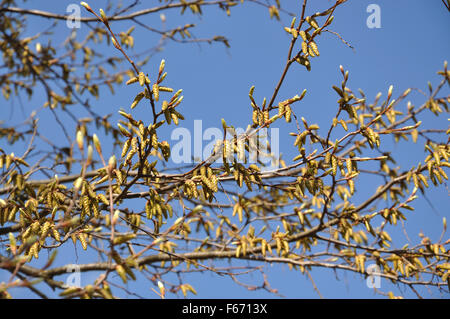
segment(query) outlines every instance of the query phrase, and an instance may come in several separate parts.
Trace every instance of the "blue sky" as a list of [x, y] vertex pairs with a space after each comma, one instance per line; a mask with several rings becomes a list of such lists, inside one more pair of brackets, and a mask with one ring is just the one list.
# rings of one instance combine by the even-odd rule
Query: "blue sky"
[[[353, 51], [330, 33], [322, 35], [317, 42], [321, 56], [312, 60], [312, 72], [307, 72], [302, 66], [294, 65], [289, 72], [276, 100], [286, 99], [307, 89], [307, 96], [294, 109], [297, 115], [305, 117], [309, 123], [318, 123], [325, 130], [337, 111], [337, 96], [330, 86], [341, 84], [340, 64], [350, 73], [349, 87], [356, 91], [361, 87], [370, 103], [379, 91], [386, 97], [389, 86], [394, 84], [394, 98], [410, 87], [427, 91], [427, 80], [435, 86], [440, 80], [436, 73], [449, 58], [450, 46], [448, 35], [450, 24], [449, 13], [440, 0], [350, 1], [337, 9], [331, 29], [339, 34], [354, 47]], [[219, 44], [182, 44], [167, 42], [163, 50], [153, 56], [143, 71], [155, 74], [162, 58], [166, 59], [167, 84], [176, 89], [183, 88], [184, 100], [180, 110], [187, 120], [179, 125], [191, 129], [195, 119], [201, 119], [204, 127], [221, 127], [220, 118], [237, 127], [245, 127], [251, 122], [251, 109], [248, 97], [249, 88], [255, 84], [255, 98], [259, 102], [265, 97], [270, 98], [284, 66], [291, 37], [282, 28], [289, 25], [291, 18], [282, 14], [282, 21], [270, 20], [267, 9], [248, 2], [248, 4], [232, 8], [231, 18], [215, 7], [205, 8], [201, 18], [187, 12], [182, 16], [175, 10], [165, 12], [168, 27], [194, 23], [198, 26], [191, 32], [199, 38], [221, 34], [230, 39], [231, 49]], [[446, 187], [430, 190], [428, 197], [433, 207], [423, 198], [415, 202], [416, 211], [410, 214], [406, 228], [413, 242], [418, 242], [418, 232], [422, 231], [434, 240], [439, 238], [442, 228], [442, 218], [449, 215], [448, 209], [450, 202]], [[313, 270], [311, 274], [322, 295], [327, 298], [379, 298], [374, 292], [366, 287], [365, 280], [356, 274], [321, 270]], [[200, 298], [246, 298], [273, 297], [264, 291], [250, 292], [234, 283], [230, 279], [207, 274], [203, 275], [190, 275], [188, 280], [196, 289]], [[285, 296], [291, 298], [318, 298], [308, 278], [281, 265], [266, 266], [269, 282]], [[113, 97], [106, 88], [101, 90], [101, 100], [90, 99], [98, 113], [113, 113], [115, 119], [120, 108], [128, 110], [135, 92], [131, 87], [121, 87]], [[416, 158], [425, 158], [422, 148], [403, 143], [395, 145], [386, 141], [399, 160], [399, 165], [412, 166]], [[293, 140], [287, 133], [295, 130], [295, 124], [287, 126], [280, 122], [281, 150], [288, 162], [294, 157]], [[140, 52], [155, 45], [158, 38], [149, 32], [137, 27], [133, 34], [136, 43], [135, 52]], [[46, 1], [27, 1], [26, 7], [62, 13], [71, 1]], [[381, 29], [370, 29], [366, 26], [367, 6], [373, 3], [381, 7]], [[428, 114], [422, 119], [426, 128], [447, 127], [445, 115], [438, 119]], [[42, 30], [51, 23], [43, 18], [29, 18], [29, 29], [34, 33]], [[60, 27], [51, 38], [54, 44], [60, 44], [71, 31], [60, 21]], [[332, 0], [314, 0], [307, 11], [308, 15], [332, 5]], [[154, 298], [147, 281], [130, 284], [141, 295]], [[23, 107], [26, 114], [39, 107], [46, 96], [39, 94]], [[383, 279], [381, 290], [414, 297], [405, 287], [400, 291]], [[157, 27], [161, 27], [161, 20], [157, 14], [140, 18], [141, 22]], [[23, 115], [20, 110], [2, 115], [1, 120], [19, 122]], [[362, 200], [366, 192], [370, 194], [376, 189], [376, 184], [363, 184], [356, 198]], [[421, 105], [427, 98], [415, 91], [408, 97], [414, 105]], [[138, 107], [134, 113], [136, 117], [151, 120], [151, 113], [145, 108]], [[71, 250], [66, 255], [62, 254], [57, 259], [62, 263], [77, 262]], [[287, 10], [298, 13], [299, 1], [284, 1]], [[114, 31], [126, 31], [131, 23], [111, 23]], [[106, 1], [90, 1], [93, 10], [106, 7]], [[40, 124], [51, 124], [52, 117], [42, 111]], [[394, 236], [400, 247], [408, 241], [400, 232]], [[260, 284], [261, 276], [247, 277], [246, 282]], [[62, 136], [53, 135], [55, 143], [63, 143]], [[78, 246], [79, 261], [87, 258]], [[424, 296], [449, 297], [436, 294], [430, 295], [422, 289]], [[91, 281], [95, 276], [88, 275], [81, 280]], [[441, 93], [448, 96], [449, 91], [447, 86]], [[48, 125], [47, 134], [51, 135], [52, 127]], [[82, 25], [80, 35], [88, 30]], [[112, 151], [105, 145], [106, 151]]]

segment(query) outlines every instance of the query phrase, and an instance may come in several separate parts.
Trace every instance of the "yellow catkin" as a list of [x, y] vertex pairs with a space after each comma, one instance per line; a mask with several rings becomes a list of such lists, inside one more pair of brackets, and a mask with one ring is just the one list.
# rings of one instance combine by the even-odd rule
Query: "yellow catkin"
[[317, 22], [313, 19], [310, 20], [310, 25], [314, 27], [312, 28], [319, 29], [319, 24], [318, 26]]
[[31, 230], [33, 233], [37, 233], [39, 231], [40, 227], [40, 223], [38, 221], [34, 222], [31, 226]]
[[254, 125], [258, 125], [258, 112], [257, 110], [253, 110], [252, 115], [252, 121]]
[[285, 105], [284, 103], [280, 103], [278, 106], [278, 113], [281, 117], [285, 111]]
[[54, 226], [52, 229], [53, 238], [54, 236], [55, 240], [59, 242], [60, 240], [60, 235], [58, 231]]
[[325, 163], [330, 163], [331, 157], [331, 153], [329, 152], [327, 152], [325, 156]]
[[352, 172], [352, 162], [350, 158], [347, 158], [346, 161], [347, 170], [350, 175]]
[[309, 53], [308, 52], [308, 47], [306, 41], [303, 41], [301, 45], [302, 47], [302, 52], [305, 54]]
[[154, 100], [157, 101], [159, 100], [159, 88], [157, 84], [155, 84], [157, 83], [153, 84], [152, 88], [152, 92], [154, 97]]
[[77, 236], [81, 243], [83, 250], [86, 250], [87, 248], [87, 243], [86, 239], [85, 234], [81, 233], [77, 235]]
[[291, 122], [292, 111], [289, 105], [286, 106], [285, 116], [286, 122], [289, 122], [287, 123]]
[[319, 56], [320, 54], [316, 43], [315, 42], [311, 42], [310, 45], [311, 48], [315, 54], [315, 55]]
[[32, 250], [33, 254], [33, 255], [35, 259], [38, 259], [39, 255], [39, 242], [35, 242], [30, 249], [30, 255]]
[[142, 72], [139, 73], [139, 78], [138, 78], [140, 86], [144, 86], [145, 84], [145, 74]]
[[131, 85], [129, 84], [135, 83], [139, 81], [139, 78], [138, 77], [134, 77], [130, 79], [126, 82], [126, 85]]
[[349, 179], [348, 182], [350, 192], [353, 196], [355, 188], [354, 181], [351, 179]]
[[263, 112], [264, 122], [268, 122], [269, 120], [269, 118], [270, 116], [268, 111], [265, 111]]
[[333, 176], [336, 176], [337, 170], [337, 160], [335, 156], [332, 156], [331, 159], [332, 166], [332, 170]]
[[305, 31], [301, 30], [299, 33], [300, 36], [305, 43], [307, 40], [306, 34]]
[[48, 221], [46, 221], [42, 227], [41, 230], [41, 238], [44, 239], [46, 238], [49, 232], [51, 225], [52, 224]]
[[116, 271], [124, 283], [128, 283], [127, 282], [126, 272], [123, 266], [121, 265], [117, 265], [116, 267]]

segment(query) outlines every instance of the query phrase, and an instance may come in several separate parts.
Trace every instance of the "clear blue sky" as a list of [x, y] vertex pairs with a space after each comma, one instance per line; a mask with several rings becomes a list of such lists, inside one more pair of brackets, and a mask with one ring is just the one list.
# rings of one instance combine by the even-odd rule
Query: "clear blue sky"
[[[296, 65], [292, 67], [278, 96], [279, 99], [287, 99], [307, 88], [308, 93], [304, 100], [294, 108], [297, 115], [305, 117], [309, 123], [317, 123], [325, 128], [337, 111], [337, 96], [331, 88], [342, 81], [339, 65], [350, 71], [349, 87], [356, 91], [363, 88], [369, 102], [381, 91], [385, 98], [389, 85], [394, 84], [394, 98], [410, 87], [427, 91], [427, 80], [436, 85], [439, 78], [435, 73], [441, 69], [445, 60], [449, 60], [450, 44], [448, 37], [450, 15], [440, 0], [400, 0], [370, 1], [350, 1], [337, 9], [331, 29], [337, 32], [356, 49], [350, 49], [332, 34], [326, 34], [317, 41], [321, 56], [312, 60], [312, 72]], [[281, 14], [282, 22], [268, 19], [268, 9], [249, 3], [232, 8], [231, 18], [215, 7], [204, 8], [204, 14], [200, 19], [187, 12], [182, 16], [175, 10], [165, 12], [169, 27], [193, 23], [198, 24], [192, 33], [199, 38], [222, 34], [230, 39], [231, 48], [227, 49], [221, 44], [207, 45], [167, 43], [163, 51], [154, 55], [144, 70], [154, 75], [162, 58], [166, 59], [167, 83], [175, 89], [182, 88], [184, 97], [181, 112], [187, 119], [179, 125], [192, 129], [194, 119], [201, 119], [204, 127], [221, 127], [220, 120], [224, 117], [230, 125], [245, 127], [251, 120], [251, 109], [248, 99], [248, 90], [254, 84], [257, 101], [270, 97], [284, 66], [290, 39], [282, 27], [290, 25], [291, 17]], [[428, 198], [433, 208], [423, 198], [414, 203], [417, 211], [410, 213], [406, 229], [413, 243], [419, 240], [417, 235], [421, 230], [435, 241], [442, 231], [442, 218], [450, 215], [448, 211], [450, 201], [445, 186], [430, 191]], [[315, 270], [311, 273], [322, 295], [327, 298], [379, 298], [374, 292], [366, 287], [365, 280], [358, 274]], [[263, 291], [250, 292], [227, 279], [206, 273], [206, 275], [190, 275], [187, 281], [195, 287], [200, 298], [269, 298], [273, 296]], [[269, 282], [285, 296], [291, 298], [318, 298], [309, 279], [299, 273], [291, 271], [284, 265], [266, 266]], [[101, 100], [90, 100], [98, 113], [113, 113], [115, 119], [119, 108], [128, 109], [133, 97], [133, 88], [116, 88], [116, 95], [111, 96], [106, 88], [101, 91]], [[399, 165], [414, 166], [412, 158], [424, 158], [423, 149], [404, 143], [390, 147], [401, 160]], [[288, 161], [295, 155], [292, 148], [293, 138], [286, 134], [296, 129], [293, 123], [288, 127], [280, 123], [280, 150]], [[135, 52], [140, 52], [155, 45], [158, 37], [138, 26], [133, 34], [136, 42]], [[70, 1], [42, 1], [26, 2], [25, 7], [63, 13]], [[370, 29], [366, 26], [367, 6], [373, 2], [381, 7], [381, 29]], [[136, 288], [138, 294], [151, 298], [155, 297], [147, 280], [129, 284], [130, 289]], [[29, 31], [38, 32], [50, 25], [49, 20], [29, 17]], [[51, 38], [54, 45], [61, 43], [70, 32], [61, 21], [60, 26]], [[45, 98], [43, 92], [24, 105], [25, 115], [38, 108]], [[332, 0], [311, 0], [308, 15], [332, 5]], [[381, 290], [414, 297], [408, 289], [399, 290], [383, 279]], [[432, 128], [438, 122], [440, 128], [447, 126], [445, 116], [438, 121], [428, 114], [424, 119], [424, 127]], [[18, 122], [23, 115], [16, 106], [15, 111], [1, 115], [2, 120]], [[150, 26], [161, 27], [161, 22], [158, 14], [138, 19]], [[75, 263], [77, 260], [71, 250], [58, 256], [58, 263]], [[365, 192], [372, 193], [377, 186], [369, 183], [361, 188], [356, 198], [362, 200]], [[413, 104], [420, 105], [425, 101], [425, 97], [414, 91], [409, 97]], [[283, 1], [290, 12], [299, 12], [299, 1]], [[147, 108], [136, 108], [136, 117], [152, 119]], [[114, 31], [126, 31], [131, 23], [111, 23]], [[41, 124], [50, 124], [53, 119], [48, 113], [40, 112]], [[106, 6], [106, 1], [89, 1], [94, 11]], [[400, 233], [393, 237], [400, 247], [409, 241]], [[94, 274], [82, 275], [83, 286], [96, 278]], [[247, 277], [246, 282], [260, 284], [261, 276]], [[85, 253], [78, 247], [78, 262], [86, 260]], [[16, 291], [17, 296], [34, 297], [26, 291]], [[79, 38], [89, 30], [82, 25]], [[54, 135], [54, 142], [63, 142], [62, 137]], [[442, 93], [447, 96], [449, 91], [447, 86]], [[430, 296], [426, 290], [421, 290], [424, 296]], [[6, 275], [0, 271], [0, 281]], [[450, 297], [435, 294], [431, 297]], [[52, 130], [48, 125], [47, 135]], [[0, 145], [8, 150], [12, 147]]]

